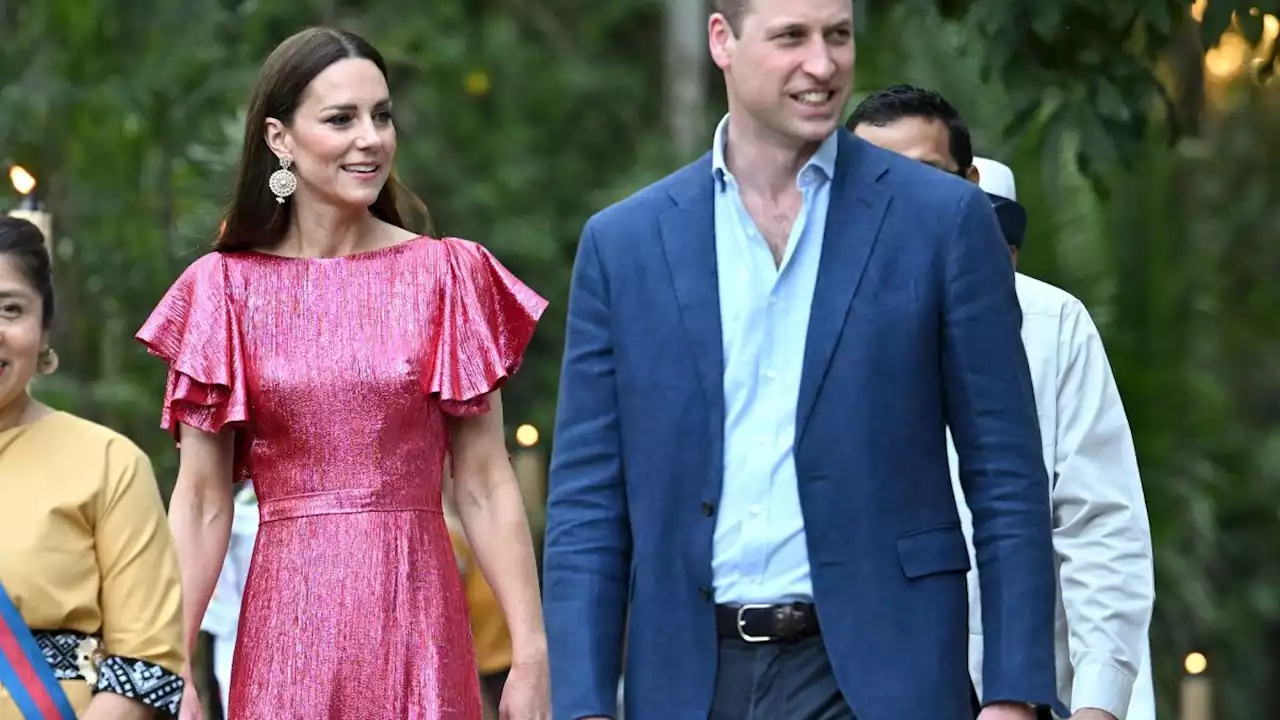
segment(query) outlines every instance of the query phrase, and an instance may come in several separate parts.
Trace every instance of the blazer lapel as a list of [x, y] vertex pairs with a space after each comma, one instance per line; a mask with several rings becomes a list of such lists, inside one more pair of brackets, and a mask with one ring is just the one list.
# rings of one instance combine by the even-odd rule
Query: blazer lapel
[[679, 309], [681, 323], [686, 334], [692, 357], [714, 424], [723, 431], [723, 354], [715, 238], [713, 180], [710, 157], [708, 153], [702, 160], [689, 167], [684, 178], [671, 193], [677, 205], [661, 216], [659, 221], [663, 247]]
[[832, 186], [819, 269], [810, 315], [797, 408], [796, 446], [803, 436], [844, 325], [850, 304], [872, 254], [889, 201], [889, 193], [875, 184], [888, 167], [867, 150], [863, 142], [840, 130], [840, 143]]

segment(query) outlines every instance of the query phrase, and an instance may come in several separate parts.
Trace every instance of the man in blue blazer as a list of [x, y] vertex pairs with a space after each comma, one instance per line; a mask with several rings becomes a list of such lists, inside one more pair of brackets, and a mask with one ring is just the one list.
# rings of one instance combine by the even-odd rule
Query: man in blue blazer
[[550, 483], [544, 584], [555, 720], [612, 717], [625, 648], [627, 720], [972, 720], [967, 657], [966, 547], [950, 482], [945, 429], [950, 426], [959, 452], [961, 481], [972, 509], [986, 632], [983, 720], [1029, 720], [1054, 698], [1054, 581], [1048, 489], [1009, 256], [986, 195], [968, 182], [867, 144], [839, 128], [852, 83], [853, 33], [850, 0], [714, 0], [708, 35], [713, 59], [724, 72], [730, 111], [716, 131], [711, 152], [698, 161], [592, 217], [584, 228], [574, 268]]

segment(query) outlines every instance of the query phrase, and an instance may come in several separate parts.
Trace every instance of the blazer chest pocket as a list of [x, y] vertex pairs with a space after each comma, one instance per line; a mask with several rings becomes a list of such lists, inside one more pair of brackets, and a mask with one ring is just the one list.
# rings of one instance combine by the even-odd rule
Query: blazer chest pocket
[[940, 573], [955, 572], [967, 572], [971, 567], [967, 547], [961, 527], [958, 523], [914, 532], [900, 538], [897, 542], [897, 548], [902, 569], [907, 578], [914, 579]]
[[886, 287], [860, 289], [853, 299], [852, 308], [855, 312], [865, 315], [874, 315], [897, 308], [913, 306], [917, 303], [917, 292], [914, 282]]

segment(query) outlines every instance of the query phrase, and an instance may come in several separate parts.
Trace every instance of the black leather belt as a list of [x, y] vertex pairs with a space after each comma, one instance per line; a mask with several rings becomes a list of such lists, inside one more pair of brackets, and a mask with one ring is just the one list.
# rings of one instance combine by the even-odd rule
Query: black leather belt
[[778, 604], [716, 605], [716, 623], [718, 635], [724, 638], [736, 638], [749, 643], [774, 643], [793, 642], [819, 633], [818, 617], [814, 605], [807, 603]]

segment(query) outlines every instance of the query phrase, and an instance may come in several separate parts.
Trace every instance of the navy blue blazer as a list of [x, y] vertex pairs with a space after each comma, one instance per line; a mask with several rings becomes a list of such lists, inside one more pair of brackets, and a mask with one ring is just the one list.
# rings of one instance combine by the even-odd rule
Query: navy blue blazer
[[[971, 719], [967, 665], [967, 554], [949, 477], [945, 430], [950, 425], [959, 454], [961, 482], [973, 511], [986, 643], [983, 700], [1052, 703], [1055, 684], [1053, 645], [1055, 582], [1049, 495], [1009, 253], [988, 199], [975, 185], [865, 143], [842, 129], [823, 250], [803, 360], [794, 453], [816, 604], [827, 650], [842, 692], [860, 720]], [[573, 271], [549, 491], [543, 582], [555, 720], [613, 715], [626, 635], [626, 709], [629, 720], [705, 720], [711, 704], [717, 658], [711, 575], [712, 536], [723, 479], [723, 359], [716, 271], [711, 160], [709, 155], [590, 218], [583, 231]]]

